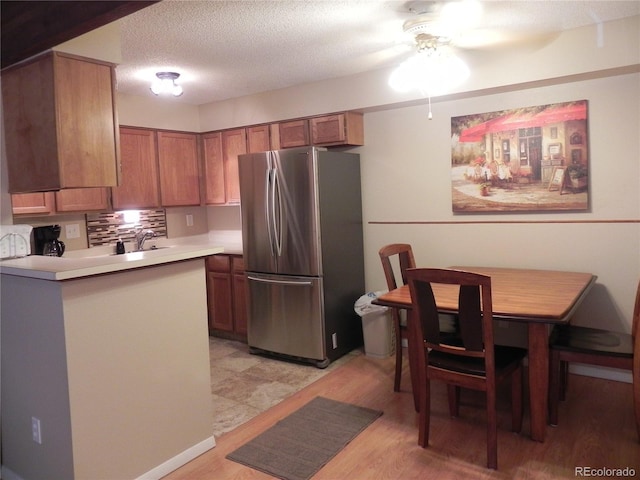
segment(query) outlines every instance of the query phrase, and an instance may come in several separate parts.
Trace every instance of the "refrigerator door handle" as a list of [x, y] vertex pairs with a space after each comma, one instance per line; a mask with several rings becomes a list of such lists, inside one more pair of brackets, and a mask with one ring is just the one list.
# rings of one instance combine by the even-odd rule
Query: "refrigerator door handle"
[[268, 168], [265, 175], [265, 219], [267, 230], [268, 241], [272, 258], [275, 254], [274, 247], [274, 235], [272, 229], [272, 221], [273, 211], [270, 194], [272, 191], [272, 184], [273, 170], [272, 168]]
[[274, 280], [256, 277], [254, 276], [248, 275], [247, 278], [249, 280], [267, 283], [286, 285], [301, 286], [311, 286], [314, 284], [310, 281], [297, 281], [289, 280], [290, 281], [283, 280]]
[[273, 168], [272, 199], [274, 235], [274, 240], [276, 251], [278, 257], [282, 256], [283, 216], [282, 201], [279, 180], [278, 168]]

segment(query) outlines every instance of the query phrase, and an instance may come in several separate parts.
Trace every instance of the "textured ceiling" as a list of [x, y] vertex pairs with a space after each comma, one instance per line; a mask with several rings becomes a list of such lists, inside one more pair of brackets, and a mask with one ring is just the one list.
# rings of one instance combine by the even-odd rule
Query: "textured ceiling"
[[[122, 36], [122, 63], [117, 70], [119, 92], [144, 96], [150, 95], [149, 84], [157, 71], [178, 71], [185, 91], [181, 97], [165, 100], [197, 105], [324, 79], [339, 77], [392, 66], [398, 63], [412, 51], [411, 38], [401, 32], [405, 20], [417, 18], [413, 11], [433, 11], [440, 5], [426, 1], [336, 0], [272, 0], [200, 1], [164, 0], [120, 20]], [[520, 40], [539, 41], [559, 31], [640, 14], [640, 1], [597, 1], [483, 1], [483, 14], [474, 18], [475, 24], [465, 29], [455, 43], [468, 60], [490, 49], [513, 48]]]

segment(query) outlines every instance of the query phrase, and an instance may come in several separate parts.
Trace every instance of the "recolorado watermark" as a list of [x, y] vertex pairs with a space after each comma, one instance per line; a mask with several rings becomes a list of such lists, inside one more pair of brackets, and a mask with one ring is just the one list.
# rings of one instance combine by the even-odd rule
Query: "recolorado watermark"
[[620, 468], [611, 468], [605, 467], [597, 468], [586, 466], [576, 466], [574, 470], [575, 477], [603, 477], [607, 478], [622, 477], [620, 478], [629, 477], [636, 477], [636, 470], [630, 467]]

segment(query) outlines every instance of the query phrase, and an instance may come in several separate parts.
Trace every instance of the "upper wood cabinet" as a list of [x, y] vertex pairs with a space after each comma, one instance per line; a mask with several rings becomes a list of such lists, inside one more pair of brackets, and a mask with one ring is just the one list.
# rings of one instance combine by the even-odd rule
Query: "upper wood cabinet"
[[222, 136], [221, 132], [215, 132], [202, 135], [203, 153], [203, 162], [205, 174], [205, 203], [209, 205], [222, 205], [226, 204], [226, 191], [225, 186], [224, 163], [222, 145]]
[[109, 210], [108, 190], [105, 186], [100, 188], [83, 188], [62, 190], [55, 192], [56, 208], [56, 212], [73, 212], [96, 211]]
[[36, 192], [38, 193], [11, 194], [12, 208], [13, 215], [32, 214], [49, 215], [55, 211], [55, 198], [53, 192]]
[[113, 64], [59, 52], [49, 52], [2, 71], [2, 90], [9, 192], [16, 193], [56, 190], [66, 188], [114, 186], [118, 185], [118, 133], [114, 91], [115, 71]]
[[272, 150], [271, 139], [271, 132], [270, 125], [261, 125], [249, 127], [246, 129], [247, 141], [247, 153], [257, 153]]
[[280, 148], [284, 149], [287, 148], [305, 146], [310, 145], [309, 128], [309, 122], [306, 118], [301, 120], [298, 120], [279, 123], [279, 132]]
[[15, 215], [47, 215], [59, 213], [93, 211], [101, 211], [109, 209], [108, 195], [108, 189], [104, 187], [90, 188], [67, 189], [54, 192], [44, 192], [20, 194], [12, 194], [12, 213]]
[[156, 140], [156, 131], [146, 129], [120, 127], [121, 160], [122, 170], [120, 186], [111, 189], [112, 197], [112, 205], [115, 210], [124, 209], [155, 208], [160, 207], [160, 200]]
[[243, 127], [239, 129], [229, 130], [222, 132], [222, 143], [226, 199], [226, 204], [239, 204], [240, 200], [239, 174], [238, 163], [238, 156], [247, 153], [246, 131]]
[[200, 186], [199, 171], [198, 134], [160, 131], [157, 133], [158, 147], [158, 157], [161, 201], [162, 206], [177, 206], [200, 205]]
[[[247, 130], [242, 128], [218, 132], [212, 132], [203, 135], [203, 161], [205, 172], [206, 203], [212, 205], [238, 204], [240, 200], [239, 185], [238, 156], [247, 152]], [[251, 132], [255, 148], [264, 147], [265, 135], [264, 129]], [[265, 137], [268, 141], [268, 129]]]
[[354, 112], [347, 112], [339, 114], [310, 118], [311, 142], [314, 145], [324, 146], [339, 145], [364, 145], [363, 114]]

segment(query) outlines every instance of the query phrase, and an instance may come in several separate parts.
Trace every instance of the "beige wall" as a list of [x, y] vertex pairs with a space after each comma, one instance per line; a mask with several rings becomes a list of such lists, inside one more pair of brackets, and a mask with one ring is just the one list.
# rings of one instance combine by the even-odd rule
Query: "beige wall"
[[[640, 74], [631, 74], [439, 103], [431, 121], [427, 120], [427, 107], [420, 106], [370, 113], [365, 116], [366, 145], [358, 149], [363, 159], [362, 171], [367, 289], [382, 289], [385, 283], [376, 253], [380, 246], [393, 242], [408, 242], [414, 245], [418, 265], [481, 265], [587, 271], [599, 276], [596, 286], [576, 315], [576, 323], [629, 331], [635, 290], [640, 274], [640, 149], [637, 133], [640, 129], [640, 110], [628, 107], [630, 99], [640, 99]], [[534, 213], [465, 215], [452, 213], [450, 174], [450, 117], [473, 113], [581, 99], [589, 100], [590, 196], [590, 211], [583, 213]], [[380, 225], [369, 222], [414, 222], [423, 224]], [[627, 219], [636, 223], [617, 223]]]
[[[198, 259], [148, 268], [59, 282], [3, 275], [1, 285], [3, 297], [15, 298], [16, 302], [2, 302], [2, 413], [11, 412], [2, 418], [3, 448], [3, 474], [12, 472], [26, 479], [100, 479], [158, 478], [215, 445], [211, 430], [212, 419], [204, 260]], [[31, 441], [31, 416], [41, 420], [42, 445]]]
[[[575, 318], [578, 323], [629, 331], [634, 291], [640, 274], [640, 149], [638, 135], [640, 128], [640, 41], [640, 16], [604, 24], [600, 36], [595, 26], [577, 29], [536, 44], [495, 55], [483, 51], [468, 59], [472, 67], [471, 79], [450, 95], [433, 99], [433, 120], [427, 121], [426, 99], [394, 94], [387, 86], [388, 71], [380, 71], [200, 106], [200, 121], [203, 131], [346, 109], [365, 110], [365, 146], [352, 150], [361, 153], [367, 289], [378, 290], [385, 285], [376, 250], [387, 242], [408, 241], [414, 245], [418, 262], [423, 265], [482, 264], [589, 271], [599, 276], [597, 285]], [[589, 139], [591, 178], [591, 206], [587, 213], [540, 213], [489, 215], [453, 215], [451, 208], [450, 175], [450, 120], [452, 116], [583, 99], [589, 100]], [[414, 221], [426, 223], [415, 225], [381, 225], [369, 223], [380, 221]]]

